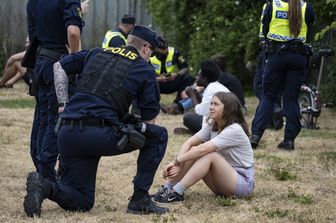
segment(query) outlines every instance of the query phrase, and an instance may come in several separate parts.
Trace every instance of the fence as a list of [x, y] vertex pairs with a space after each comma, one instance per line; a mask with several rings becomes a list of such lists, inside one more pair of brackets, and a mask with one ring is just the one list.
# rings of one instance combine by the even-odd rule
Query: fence
[[[85, 25], [82, 35], [82, 44], [83, 48], [91, 48], [97, 46], [101, 46], [105, 33], [109, 29], [116, 27], [119, 22], [123, 14], [132, 14], [136, 16], [136, 24], [151, 25], [152, 21], [144, 5], [145, 0], [91, 0], [90, 3], [89, 14], [84, 17]], [[0, 35], [1, 47], [5, 55], [7, 56], [15, 51], [22, 50], [27, 31], [26, 24], [26, 11], [25, 11], [27, 0], [0, 0]]]

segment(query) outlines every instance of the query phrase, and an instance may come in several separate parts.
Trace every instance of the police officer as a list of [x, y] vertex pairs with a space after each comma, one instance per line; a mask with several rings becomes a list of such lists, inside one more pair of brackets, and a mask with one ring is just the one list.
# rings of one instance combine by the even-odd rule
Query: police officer
[[136, 19], [133, 15], [124, 15], [121, 20], [121, 22], [118, 26], [118, 27], [112, 30], [106, 32], [104, 40], [102, 44], [102, 48], [112, 47], [116, 47], [125, 46], [126, 44], [127, 35], [131, 32], [134, 27]]
[[313, 24], [315, 16], [312, 6], [304, 1], [296, 0], [274, 0], [266, 6], [263, 22], [263, 32], [267, 42], [267, 54], [268, 56], [263, 73], [262, 80], [262, 84], [263, 92], [261, 100], [252, 124], [252, 135], [250, 139], [252, 146], [256, 148], [271, 117], [272, 111], [279, 91], [283, 86], [283, 109], [286, 120], [284, 139], [277, 147], [281, 149], [290, 150], [294, 150], [294, 140], [299, 133], [301, 128], [299, 107], [298, 102], [298, 94], [304, 78], [304, 70], [306, 66], [308, 53], [304, 43], [306, 40], [309, 26]]
[[[103, 49], [97, 48], [90, 51], [83, 51], [69, 55], [58, 62], [54, 65], [55, 79], [55, 85], [58, 99], [62, 106], [59, 111], [64, 110], [61, 115], [63, 120], [58, 135], [58, 142], [61, 158], [64, 164], [64, 170], [58, 182], [53, 182], [46, 180], [36, 172], [30, 173], [27, 178], [27, 193], [24, 203], [25, 212], [29, 216], [40, 215], [42, 202], [46, 197], [56, 202], [65, 210], [84, 211], [90, 210], [94, 206], [96, 176], [98, 164], [101, 156], [111, 156], [129, 152], [140, 148], [139, 156], [137, 162], [137, 173], [133, 180], [134, 186], [134, 193], [128, 205], [127, 211], [133, 213], [147, 214], [151, 213], [162, 214], [169, 210], [158, 206], [150, 199], [148, 192], [152, 184], [155, 173], [164, 155], [168, 137], [166, 128], [154, 125], [154, 120], [159, 112], [159, 94], [154, 69], [149, 65], [148, 60], [158, 43], [155, 32], [144, 26], [136, 26], [128, 38], [127, 47], [114, 47]], [[78, 91], [69, 101], [67, 91], [68, 74], [80, 73], [77, 87]], [[128, 119], [128, 109], [133, 99], [137, 99], [138, 107], [141, 111], [143, 121]], [[145, 138], [140, 137], [143, 132]], [[135, 125], [126, 124], [131, 122]]]
[[[173, 47], [169, 47], [167, 41], [161, 37], [159, 37], [160, 45], [157, 49], [155, 54], [156, 55], [150, 58], [150, 63], [154, 66], [157, 76], [157, 80], [159, 83], [160, 93], [168, 94], [172, 93], [177, 92], [177, 94], [172, 105], [176, 107], [178, 102], [181, 100], [181, 92], [188, 86], [192, 85], [195, 80], [189, 73], [189, 69], [188, 64], [185, 59], [177, 49]], [[167, 110], [169, 108], [165, 108], [163, 111]]]
[[53, 64], [60, 59], [61, 56], [67, 54], [68, 50], [72, 52], [78, 51], [80, 47], [80, 35], [83, 24], [80, 0], [63, 0], [35, 1], [33, 0], [28, 2], [27, 11], [29, 31], [33, 39], [35, 36], [39, 44], [35, 66], [35, 79], [37, 83], [37, 111], [40, 123], [38, 133], [37, 147], [38, 161], [38, 171], [44, 177], [51, 179], [55, 179], [55, 166], [58, 154], [57, 144], [54, 129], [58, 112], [58, 104], [53, 81]]
[[[267, 4], [271, 3], [269, 2], [271, 1], [267, 0], [266, 1], [263, 6], [262, 11], [260, 22], [259, 39], [259, 43], [260, 51], [258, 57], [257, 67], [255, 77], [254, 76], [253, 89], [260, 103], [260, 101], [262, 97], [262, 79], [263, 71], [265, 66], [265, 62], [267, 58], [267, 54], [265, 48], [265, 37], [263, 33], [263, 24], [262, 22]], [[277, 100], [276, 100], [272, 116], [267, 126], [267, 128], [277, 130], [281, 129], [283, 126], [283, 118], [281, 102], [281, 90], [278, 94]]]

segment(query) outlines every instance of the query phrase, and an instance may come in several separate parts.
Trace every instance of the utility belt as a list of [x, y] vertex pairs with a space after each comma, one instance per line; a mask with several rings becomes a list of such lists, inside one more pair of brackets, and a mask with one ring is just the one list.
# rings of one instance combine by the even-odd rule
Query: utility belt
[[268, 54], [273, 54], [277, 53], [281, 55], [283, 54], [290, 53], [295, 53], [304, 55], [309, 56], [312, 54], [311, 46], [308, 44], [298, 41], [293, 40], [288, 42], [266, 41], [266, 50]]
[[117, 148], [126, 152], [134, 151], [143, 147], [146, 138], [144, 134], [136, 130], [136, 126], [132, 124], [122, 124], [124, 123], [117, 124], [113, 123], [108, 120], [102, 119], [85, 119], [81, 120], [69, 119], [63, 119], [59, 117], [56, 124], [55, 129], [55, 133], [57, 134], [59, 130], [62, 125], [70, 125], [70, 130], [73, 130], [74, 126], [79, 126], [80, 133], [85, 126], [106, 127], [110, 127], [114, 129], [117, 136], [122, 138], [117, 142]]
[[44, 57], [42, 56], [50, 58], [56, 61], [57, 61], [64, 55], [68, 54], [67, 50], [65, 49], [50, 49], [42, 47], [38, 50], [38, 55]]

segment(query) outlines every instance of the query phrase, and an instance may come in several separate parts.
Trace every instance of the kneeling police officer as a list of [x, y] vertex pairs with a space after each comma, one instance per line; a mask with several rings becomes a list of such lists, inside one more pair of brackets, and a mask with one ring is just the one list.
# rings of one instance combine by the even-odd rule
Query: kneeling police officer
[[[167, 208], [157, 206], [150, 198], [148, 192], [152, 184], [155, 173], [164, 155], [167, 143], [168, 134], [166, 128], [154, 125], [154, 120], [160, 111], [159, 100], [159, 93], [154, 69], [149, 65], [148, 60], [158, 44], [156, 33], [145, 26], [136, 26], [128, 38], [126, 47], [120, 47], [102, 49], [98, 48], [88, 51], [77, 52], [65, 57], [54, 65], [55, 86], [61, 114], [60, 125], [58, 132], [58, 143], [61, 158], [64, 164], [59, 181], [50, 182], [43, 178], [36, 172], [29, 173], [27, 179], [27, 194], [24, 201], [24, 207], [26, 214], [30, 217], [39, 216], [41, 212], [41, 203], [47, 198], [55, 202], [65, 210], [78, 211], [88, 211], [94, 206], [96, 176], [98, 164], [101, 156], [112, 156], [140, 149], [137, 165], [137, 173], [133, 180], [134, 192], [128, 205], [127, 212], [143, 214], [155, 213], [160, 214], [167, 212]], [[68, 74], [75, 74], [80, 72], [77, 88], [78, 92], [68, 100], [67, 88], [68, 84]], [[130, 105], [134, 99], [137, 99], [137, 105], [141, 112], [141, 119], [129, 118], [128, 111]]]

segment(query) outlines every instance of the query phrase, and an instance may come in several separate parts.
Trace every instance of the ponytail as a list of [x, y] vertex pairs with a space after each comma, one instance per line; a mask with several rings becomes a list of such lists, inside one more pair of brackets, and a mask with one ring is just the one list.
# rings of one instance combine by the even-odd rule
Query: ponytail
[[289, 7], [288, 16], [289, 20], [289, 24], [290, 34], [294, 36], [294, 37], [298, 37], [299, 35], [302, 23], [302, 13], [300, 0], [288, 0]]

